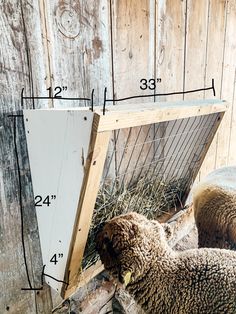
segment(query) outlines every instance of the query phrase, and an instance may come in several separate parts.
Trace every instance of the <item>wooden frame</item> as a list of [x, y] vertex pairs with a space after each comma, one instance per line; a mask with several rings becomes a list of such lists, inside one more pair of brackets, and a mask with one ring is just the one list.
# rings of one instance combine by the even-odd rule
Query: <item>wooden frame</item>
[[[99, 262], [81, 274], [80, 272], [83, 255], [92, 218], [94, 208], [104, 165], [110, 136], [113, 130], [150, 124], [155, 123], [179, 119], [216, 113], [220, 113], [220, 118], [212, 131], [209, 141], [211, 142], [223, 116], [228, 106], [225, 101], [214, 99], [209, 100], [182, 101], [174, 102], [161, 102], [132, 105], [125, 105], [109, 106], [103, 115], [103, 107], [96, 107], [94, 114], [93, 124], [88, 156], [86, 162], [83, 184], [77, 211], [77, 216], [74, 227], [73, 238], [67, 265], [67, 270], [65, 280], [69, 285], [64, 287], [62, 291], [62, 297], [67, 299], [80, 286], [86, 283], [103, 269]], [[201, 161], [202, 163], [207, 150], [210, 146], [210, 142]]]

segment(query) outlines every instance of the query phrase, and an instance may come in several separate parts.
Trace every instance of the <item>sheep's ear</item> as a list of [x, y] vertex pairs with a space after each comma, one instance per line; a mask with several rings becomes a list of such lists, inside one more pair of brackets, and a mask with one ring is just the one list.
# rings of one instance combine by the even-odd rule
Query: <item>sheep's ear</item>
[[163, 223], [162, 226], [165, 232], [166, 239], [168, 240], [172, 238], [173, 236], [173, 231], [171, 226], [167, 223]]
[[139, 232], [139, 230], [138, 226], [134, 223], [133, 222], [129, 230], [131, 238], [133, 238], [137, 236]]

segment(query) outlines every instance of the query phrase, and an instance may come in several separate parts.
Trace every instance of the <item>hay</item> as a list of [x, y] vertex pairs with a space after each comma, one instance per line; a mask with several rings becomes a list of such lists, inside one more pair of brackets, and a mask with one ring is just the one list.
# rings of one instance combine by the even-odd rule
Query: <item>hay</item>
[[99, 191], [97, 198], [91, 225], [88, 238], [84, 256], [82, 263], [82, 269], [85, 270], [95, 263], [99, 258], [95, 249], [95, 238], [100, 225], [104, 222], [118, 215], [126, 213], [131, 211], [135, 211], [146, 216], [148, 219], [155, 219], [164, 213], [168, 212], [171, 209], [179, 207], [181, 205], [181, 200], [183, 197], [184, 187], [186, 187], [186, 180], [180, 179], [172, 179], [167, 182], [163, 182], [156, 178], [150, 182], [147, 183], [143, 177], [136, 185], [129, 189], [119, 186], [119, 182], [115, 182], [114, 184], [104, 184]]

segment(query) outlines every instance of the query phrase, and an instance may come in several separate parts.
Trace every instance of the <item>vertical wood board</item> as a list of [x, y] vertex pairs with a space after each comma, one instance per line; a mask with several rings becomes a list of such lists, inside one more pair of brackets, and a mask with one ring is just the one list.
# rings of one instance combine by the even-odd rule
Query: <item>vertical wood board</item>
[[[209, 0], [209, 12], [208, 29], [206, 54], [205, 77], [205, 86], [206, 88], [213, 77], [215, 87], [216, 97], [221, 97], [222, 68], [222, 62], [224, 55], [225, 24], [225, 15], [227, 6], [225, 1], [217, 0]], [[213, 140], [213, 141], [209, 149], [200, 171], [200, 181], [201, 177], [214, 170], [216, 166], [217, 144], [217, 135]], [[208, 97], [213, 91], [206, 91], [204, 97]], [[226, 113], [223, 122], [228, 114]]]
[[[208, 15], [208, 1], [202, 0], [196, 1], [192, 0], [188, 0], [187, 3], [186, 28], [186, 46], [185, 69], [185, 79], [184, 90], [192, 90], [200, 88], [204, 86], [205, 74], [206, 53], [207, 37]], [[204, 96], [204, 90], [196, 93], [184, 95], [184, 99], [202, 99]], [[210, 82], [206, 82], [207, 86], [211, 85], [211, 79]], [[211, 96], [214, 94], [212, 92]]]
[[[229, 153], [230, 140], [233, 144], [236, 140], [230, 135], [231, 131], [231, 122], [232, 108], [234, 101], [235, 76], [236, 58], [236, 43], [235, 32], [236, 10], [236, 6], [235, 1], [230, 0], [227, 4], [226, 21], [225, 45], [224, 49], [223, 70], [222, 77], [221, 98], [226, 98], [231, 106], [225, 115], [222, 125], [220, 127], [218, 134], [217, 145], [216, 168], [227, 165], [229, 157]], [[235, 151], [234, 153], [231, 149], [231, 156], [235, 156]], [[234, 158], [234, 164], [236, 161], [235, 157]]]
[[91, 135], [85, 168], [85, 173], [82, 188], [78, 205], [77, 216], [76, 214], [73, 233], [73, 237], [70, 254], [68, 262], [68, 274], [65, 275], [68, 279], [69, 286], [62, 292], [62, 296], [67, 297], [75, 290], [78, 285], [78, 279], [81, 272], [81, 264], [86, 244], [93, 213], [102, 174], [103, 170], [108, 146], [111, 133], [110, 131], [98, 133], [94, 129]]
[[[52, 1], [46, 1], [47, 5], [47, 31], [50, 42], [51, 73], [52, 77], [51, 83], [54, 89], [57, 86], [67, 86], [67, 91], [63, 92], [65, 97], [86, 97], [90, 98], [92, 89], [95, 89], [94, 96], [94, 104], [98, 105], [103, 98], [103, 92], [105, 87], [112, 91], [111, 64], [110, 31], [109, 30], [110, 23], [109, 4], [108, 0], [89, 1], [85, 0], [75, 1], [60, 1], [54, 0]], [[88, 106], [91, 102], [81, 101], [76, 102], [68, 100], [66, 103], [66, 107]], [[52, 104], [56, 107], [61, 107], [65, 106], [65, 102], [57, 100]]]
[[[185, 1], [174, 1], [169, 0], [165, 1], [156, 1], [156, 66], [157, 77], [161, 78], [161, 82], [157, 84], [157, 93], [179, 92], [183, 90], [184, 78], [184, 61], [185, 27], [185, 12], [186, 6]], [[172, 123], [164, 124], [157, 130], [157, 136], [160, 138], [165, 137], [169, 134], [181, 133], [185, 128], [185, 124], [180, 120]], [[162, 139], [154, 144], [155, 148], [155, 159], [160, 153], [162, 154], [161, 158], [165, 158], [168, 153], [169, 155], [170, 148], [166, 140]], [[173, 95], [171, 96], [162, 96], [156, 97], [157, 101], [175, 101], [183, 99], [183, 95]], [[167, 168], [167, 163], [172, 161], [165, 160], [163, 164], [164, 168]]]
[[[155, 79], [155, 71], [154, 67], [155, 59], [155, 6], [148, 0], [143, 1], [141, 0], [123, 0], [119, 1], [111, 1], [112, 23], [113, 62], [114, 72], [114, 98], [117, 99], [134, 95], [152, 94], [155, 91], [140, 89], [140, 79]], [[154, 127], [143, 126], [143, 127], [128, 128], [116, 133], [116, 174], [121, 176], [121, 182], [126, 185], [133, 184], [141, 172], [144, 160], [151, 160], [153, 156], [153, 148], [148, 144], [141, 145], [145, 142], [150, 141], [153, 137]], [[139, 98], [122, 102], [118, 104], [124, 104], [128, 103], [132, 104], [144, 102], [148, 100]], [[127, 174], [127, 166], [134, 163], [139, 170]], [[128, 150], [127, 146], [133, 146]], [[151, 97], [148, 101], [152, 101]]]
[[[205, 73], [206, 55], [207, 43], [208, 19], [209, 1], [203, 0], [196, 1], [192, 0], [186, 0], [186, 19], [185, 23], [186, 25], [185, 44], [186, 48], [185, 52], [184, 73], [184, 90], [192, 90], [204, 87], [204, 85], [211, 86], [212, 81], [205, 82]], [[200, 91], [192, 94], [185, 94], [183, 99], [203, 99], [205, 94], [204, 91]], [[199, 181], [199, 175], [196, 179], [196, 182]], [[213, 96], [213, 92], [212, 91], [211, 97]]]

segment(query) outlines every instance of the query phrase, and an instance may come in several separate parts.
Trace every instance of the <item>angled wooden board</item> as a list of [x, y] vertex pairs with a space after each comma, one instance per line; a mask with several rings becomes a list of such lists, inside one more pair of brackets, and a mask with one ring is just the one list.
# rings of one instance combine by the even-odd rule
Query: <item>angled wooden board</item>
[[[42, 254], [46, 274], [53, 277], [58, 280], [63, 281], [74, 225], [81, 188], [84, 175], [84, 161], [87, 155], [92, 125], [93, 114], [90, 110], [24, 110], [24, 117], [33, 186], [34, 196], [39, 196], [36, 200], [43, 199], [36, 205], [41, 205], [36, 207]], [[45, 275], [45, 281], [52, 287], [60, 293], [63, 284]], [[50, 204], [42, 202], [48, 195]]]
[[204, 100], [200, 100], [163, 102], [137, 104], [135, 106], [129, 105], [124, 105], [110, 106], [107, 110], [104, 116], [102, 107], [96, 107], [95, 112], [94, 123], [98, 132], [108, 131], [131, 127], [141, 126], [150, 124], [160, 122], [182, 119], [183, 118], [199, 116], [224, 111], [227, 109], [227, 103], [224, 101], [216, 99], [208, 99]]

